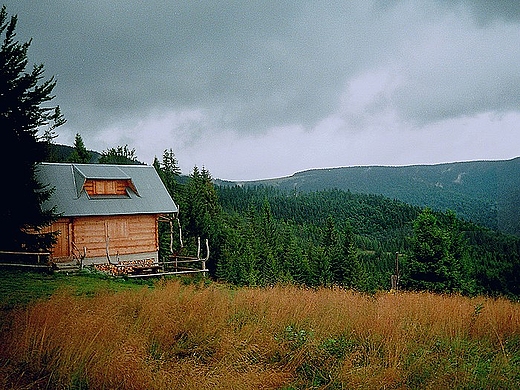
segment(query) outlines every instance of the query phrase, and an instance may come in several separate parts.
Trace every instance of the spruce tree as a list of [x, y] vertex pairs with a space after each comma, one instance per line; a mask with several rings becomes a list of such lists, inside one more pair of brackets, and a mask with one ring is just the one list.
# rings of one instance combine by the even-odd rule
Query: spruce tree
[[438, 292], [461, 291], [463, 284], [463, 278], [461, 266], [462, 257], [460, 244], [453, 241], [457, 236], [456, 227], [453, 222], [454, 216], [449, 217], [452, 222], [446, 227], [430, 208], [425, 208], [414, 222], [414, 235], [412, 239], [412, 253], [409, 260], [406, 264], [406, 270], [404, 283], [408, 288]]
[[4, 149], [0, 156], [0, 163], [4, 187], [0, 193], [0, 222], [1, 226], [0, 243], [0, 250], [33, 250], [49, 248], [53, 240], [53, 235], [35, 234], [39, 229], [50, 224], [53, 217], [53, 210], [41, 211], [41, 203], [50, 196], [51, 189], [36, 179], [37, 164], [44, 159], [46, 150], [45, 143], [40, 141], [38, 132], [54, 122], [58, 124], [63, 123], [58, 107], [48, 107], [44, 105], [53, 99], [52, 92], [56, 84], [54, 78], [43, 80], [44, 64], [34, 65], [31, 71], [26, 70], [28, 62], [27, 54], [31, 41], [20, 43], [15, 39], [16, 33], [17, 16], [8, 17], [5, 5], [0, 11], [0, 35], [2, 42], [0, 49], [0, 144]]
[[89, 163], [92, 157], [91, 152], [88, 151], [85, 146], [81, 136], [78, 132], [75, 137], [74, 147], [73, 151], [69, 157], [68, 161], [74, 163]]
[[353, 229], [349, 222], [347, 222], [340, 241], [340, 254], [336, 261], [332, 264], [335, 281], [339, 284], [349, 288], [353, 288], [361, 290], [365, 290], [365, 281], [363, 275], [362, 268], [357, 255], [357, 251], [355, 247]]
[[44, 161], [49, 162], [60, 162], [62, 161], [59, 155], [58, 150], [56, 146], [54, 140], [59, 136], [55, 131], [56, 128], [66, 123], [66, 121], [63, 116], [58, 105], [55, 109], [54, 114], [47, 126], [43, 131], [41, 139], [45, 146], [45, 154]]
[[215, 260], [219, 258], [223, 243], [222, 218], [222, 211], [210, 172], [203, 167], [201, 171], [195, 166], [184, 189], [185, 198], [182, 207], [180, 215], [180, 219], [186, 239], [185, 244], [189, 250], [190, 241], [194, 243], [198, 236], [203, 241], [208, 238], [211, 251], [211, 260], [208, 265], [208, 268], [212, 274], [215, 269]]
[[271, 284], [276, 282], [281, 276], [281, 272], [278, 258], [275, 254], [277, 250], [277, 235], [276, 226], [269, 201], [265, 198], [262, 206], [257, 234], [260, 239], [260, 250], [258, 255], [260, 260], [260, 267], [262, 282], [262, 284]]
[[[153, 165], [165, 187], [182, 213], [184, 210], [184, 205], [182, 191], [182, 185], [179, 181], [181, 171], [172, 149], [164, 151], [162, 162], [161, 163], [157, 157], [154, 158]], [[165, 224], [159, 224], [159, 232], [162, 245], [160, 244], [161, 256], [165, 256], [169, 255], [170, 247], [170, 227]], [[180, 243], [178, 239], [174, 244], [174, 251], [178, 251], [180, 248]]]
[[179, 179], [181, 174], [181, 170], [179, 166], [178, 162], [172, 149], [164, 150], [163, 156], [161, 162], [155, 157], [153, 164], [161, 179], [170, 194], [174, 199], [178, 201], [180, 197], [180, 193], [182, 185], [180, 184]]

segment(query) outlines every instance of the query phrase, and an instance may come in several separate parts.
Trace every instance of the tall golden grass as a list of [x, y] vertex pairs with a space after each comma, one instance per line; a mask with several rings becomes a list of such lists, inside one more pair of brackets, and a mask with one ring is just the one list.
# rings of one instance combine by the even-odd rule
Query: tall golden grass
[[167, 281], [152, 289], [100, 293], [93, 297], [79, 297], [64, 291], [26, 308], [9, 312], [2, 322], [0, 337], [0, 386], [6, 389], [39, 388], [113, 389], [233, 389], [365, 388], [369, 389], [516, 388], [520, 387], [520, 305], [504, 299], [474, 298], [417, 293], [381, 294], [370, 296], [340, 289], [304, 289], [290, 286], [266, 288], [232, 288], [214, 283], [207, 286], [183, 285], [177, 281]]

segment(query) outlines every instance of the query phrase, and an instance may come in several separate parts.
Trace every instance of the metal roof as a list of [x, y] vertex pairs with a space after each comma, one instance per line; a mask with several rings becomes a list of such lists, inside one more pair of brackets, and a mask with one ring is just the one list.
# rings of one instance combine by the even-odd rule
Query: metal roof
[[[36, 174], [38, 179], [42, 184], [49, 185], [54, 190], [50, 198], [41, 206], [45, 209], [49, 209], [55, 206], [59, 215], [66, 216], [119, 215], [136, 214], [164, 214], [177, 212], [178, 208], [170, 196], [153, 166], [141, 165], [115, 165], [93, 164], [53, 163], [42, 163], [37, 166]], [[127, 191], [129, 197], [90, 197], [82, 187], [87, 179], [118, 180], [131, 180], [133, 187]]]

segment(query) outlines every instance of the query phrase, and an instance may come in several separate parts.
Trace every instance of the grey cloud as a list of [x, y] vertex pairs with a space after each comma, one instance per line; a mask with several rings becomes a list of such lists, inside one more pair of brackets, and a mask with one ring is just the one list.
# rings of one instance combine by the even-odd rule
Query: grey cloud
[[[75, 131], [88, 132], [147, 115], [151, 110], [200, 109], [212, 114], [211, 129], [220, 128], [246, 132], [261, 132], [273, 127], [294, 124], [309, 128], [339, 109], [341, 97], [353, 77], [383, 67], [402, 79], [402, 84], [371, 107], [383, 110], [390, 107], [405, 119], [422, 123], [484, 111], [515, 109], [519, 102], [518, 91], [511, 86], [519, 85], [517, 37], [518, 2], [465, 0], [428, 2], [400, 1], [334, 1], [330, 2], [261, 0], [257, 1], [118, 1], [8, 0], [8, 12], [19, 14], [19, 37], [34, 39], [30, 52], [35, 61], [44, 62], [48, 73], [58, 76], [57, 100]], [[436, 45], [429, 45], [438, 27], [437, 35], [447, 37]], [[479, 32], [474, 32], [467, 18], [480, 21]], [[495, 28], [503, 19], [509, 23], [511, 30]], [[469, 41], [457, 39], [458, 33], [467, 34]]]
[[478, 24], [482, 26], [499, 20], [506, 21], [520, 21], [520, 3], [516, 0], [448, 0], [422, 1], [398, 0], [376, 0], [376, 8], [382, 12], [385, 12], [392, 8], [404, 3], [414, 3], [419, 4], [423, 7], [427, 7], [432, 3], [442, 7], [444, 13], [447, 10], [452, 11], [457, 8], [461, 7], [469, 12]]
[[506, 21], [520, 21], [520, 3], [516, 0], [495, 0], [491, 1], [487, 0], [460, 0], [460, 2], [470, 9], [476, 19], [480, 24], [485, 25], [498, 19]]
[[232, 118], [234, 122], [222, 124], [237, 128], [260, 129], [275, 125], [301, 122], [311, 124], [333, 110], [348, 74], [359, 69], [375, 55], [371, 50], [366, 50], [367, 43], [378, 43], [370, 35], [370, 7], [339, 2], [323, 7], [314, 2], [292, 2], [270, 1], [248, 2], [235, 1], [219, 2], [202, 1], [176, 3], [167, 1], [129, 2], [77, 2], [41, 1], [34, 5], [33, 1], [22, 0], [12, 9], [20, 14], [20, 31], [27, 30], [34, 35], [34, 56], [46, 63], [46, 68], [58, 75], [57, 95], [71, 111], [71, 115], [84, 122], [89, 121], [95, 126], [107, 121], [116, 121], [152, 106], [189, 107], [203, 106], [226, 112], [225, 118]]
[[520, 105], [520, 90], [515, 86], [520, 84], [520, 76], [517, 65], [520, 61], [520, 51], [517, 46], [520, 41], [520, 25], [509, 25], [489, 26], [484, 29], [472, 28], [469, 22], [451, 17], [432, 24], [424, 35], [402, 51], [402, 58], [399, 62], [398, 71], [405, 80], [393, 94], [393, 104], [405, 117], [421, 124], [446, 119], [475, 115], [482, 112], [504, 112], [517, 110]]

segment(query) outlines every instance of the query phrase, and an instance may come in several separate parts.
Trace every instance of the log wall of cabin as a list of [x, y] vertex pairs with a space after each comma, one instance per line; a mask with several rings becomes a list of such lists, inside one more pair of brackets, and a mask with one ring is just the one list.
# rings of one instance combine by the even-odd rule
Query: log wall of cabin
[[54, 258], [72, 257], [72, 243], [82, 254], [85, 247], [87, 258], [106, 256], [107, 244], [110, 256], [154, 252], [158, 251], [158, 238], [157, 215], [126, 215], [122, 216], [101, 216], [66, 218], [61, 218], [53, 224], [52, 230], [59, 230], [60, 234], [52, 252]]

